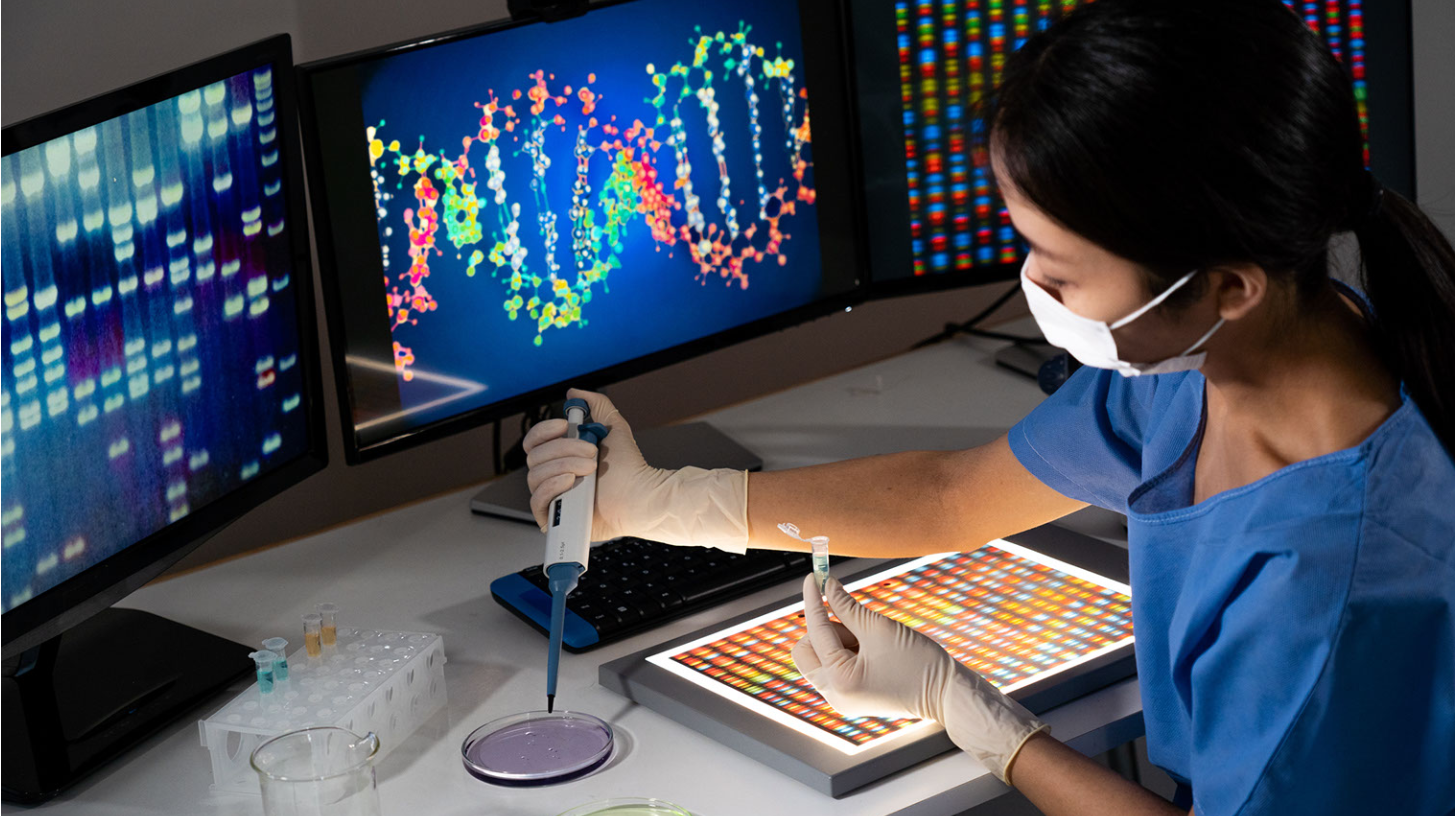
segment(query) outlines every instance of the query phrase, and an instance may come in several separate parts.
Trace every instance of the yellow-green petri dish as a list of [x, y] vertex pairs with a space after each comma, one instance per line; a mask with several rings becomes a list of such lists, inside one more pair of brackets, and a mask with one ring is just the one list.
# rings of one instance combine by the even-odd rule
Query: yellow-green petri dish
[[579, 806], [563, 813], [559, 816], [692, 816], [689, 812], [678, 806], [661, 800], [650, 798], [612, 798]]

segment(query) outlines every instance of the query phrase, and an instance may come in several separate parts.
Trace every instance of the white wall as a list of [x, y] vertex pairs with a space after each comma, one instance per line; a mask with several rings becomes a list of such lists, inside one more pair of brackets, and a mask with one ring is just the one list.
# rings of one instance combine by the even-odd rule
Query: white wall
[[301, 0], [25, 0], [5, 0], [0, 28], [0, 118], [7, 125], [279, 33], [291, 33], [295, 55], [302, 53], [299, 26]]

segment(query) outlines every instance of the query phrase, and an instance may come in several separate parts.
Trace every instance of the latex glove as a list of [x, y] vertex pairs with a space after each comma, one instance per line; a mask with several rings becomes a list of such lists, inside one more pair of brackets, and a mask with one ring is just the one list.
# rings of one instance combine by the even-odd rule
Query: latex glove
[[731, 552], [745, 553], [748, 539], [747, 510], [747, 472], [728, 469], [709, 470], [693, 467], [671, 470], [652, 467], [645, 462], [629, 425], [606, 395], [573, 389], [566, 396], [587, 400], [592, 420], [606, 426], [609, 432], [598, 448], [587, 441], [566, 439], [567, 423], [563, 418], [536, 423], [524, 438], [532, 512], [543, 532], [550, 502], [571, 487], [577, 477], [597, 472], [592, 541], [602, 541], [628, 535], [678, 545], [714, 547]]
[[973, 756], [1005, 783], [1010, 784], [1008, 772], [1017, 752], [1031, 735], [1050, 728], [973, 671], [956, 661], [943, 647], [929, 637], [861, 605], [831, 576], [826, 583], [823, 597], [842, 624], [830, 620], [811, 574], [804, 582], [806, 634], [794, 647], [791, 655], [798, 669], [837, 711], [847, 716], [909, 717], [939, 721], [956, 745]]

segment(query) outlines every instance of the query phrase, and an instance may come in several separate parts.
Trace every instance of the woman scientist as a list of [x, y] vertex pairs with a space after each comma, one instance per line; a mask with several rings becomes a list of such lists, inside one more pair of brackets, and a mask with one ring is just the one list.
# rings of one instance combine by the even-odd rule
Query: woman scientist
[[[1073, 12], [1011, 56], [989, 114], [988, 154], [1014, 224], [1031, 249], [1020, 276], [1032, 313], [1046, 337], [1088, 365], [996, 443], [961, 452], [908, 452], [773, 473], [654, 469], [643, 461], [626, 422], [604, 397], [588, 394], [594, 416], [612, 429], [602, 448], [594, 534], [736, 549], [790, 545], [773, 525], [785, 519], [830, 536], [841, 554], [883, 557], [952, 551], [1037, 526], [1093, 503], [1127, 514], [1138, 668], [1150, 759], [1179, 781], [1178, 805], [1201, 814], [1443, 814], [1455, 810], [1455, 316], [1455, 251], [1413, 203], [1379, 185], [1365, 169], [1360, 124], [1350, 83], [1329, 50], [1278, 0], [1099, 0]], [[1048, 814], [1174, 813], [1173, 806], [1091, 762], [1048, 735], [1044, 725], [928, 639], [859, 605], [833, 580], [824, 594], [842, 624], [831, 624], [810, 580], [805, 581], [809, 633], [793, 651], [798, 668], [841, 713], [933, 717], [968, 752]], [[578, 475], [596, 468], [590, 444], [563, 439], [564, 422], [539, 423], [526, 438], [535, 516]], [[1330, 237], [1346, 230], [1356, 235], [1363, 264], [1363, 296], [1330, 280]]]

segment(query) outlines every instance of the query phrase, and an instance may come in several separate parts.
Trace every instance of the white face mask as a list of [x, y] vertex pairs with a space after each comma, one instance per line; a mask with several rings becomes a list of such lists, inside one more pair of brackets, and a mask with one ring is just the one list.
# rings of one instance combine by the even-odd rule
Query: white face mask
[[1155, 363], [1134, 363], [1120, 359], [1112, 331], [1128, 324], [1157, 306], [1194, 276], [1197, 270], [1188, 273], [1161, 294], [1129, 315], [1111, 324], [1078, 315], [1029, 278], [1024, 265], [1021, 272], [1021, 284], [1034, 318], [1049, 343], [1065, 350], [1083, 364], [1091, 367], [1116, 370], [1125, 377], [1178, 372], [1199, 369], [1205, 361], [1206, 352], [1192, 353], [1206, 342], [1224, 323], [1224, 319], [1219, 319], [1212, 328], [1181, 354]]

